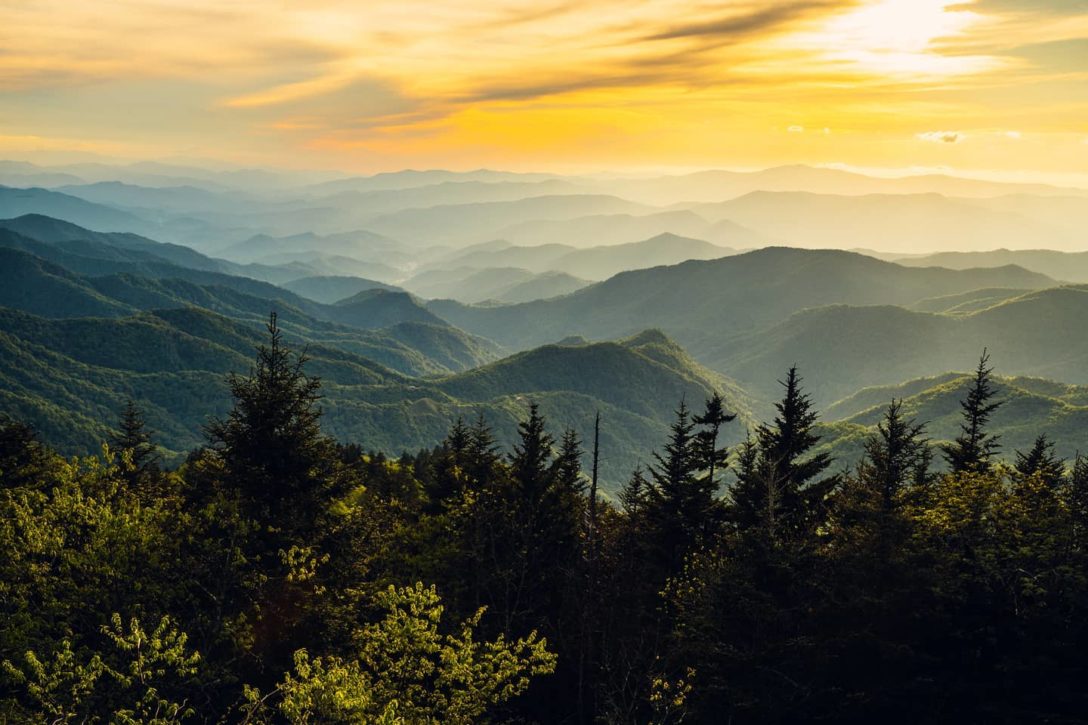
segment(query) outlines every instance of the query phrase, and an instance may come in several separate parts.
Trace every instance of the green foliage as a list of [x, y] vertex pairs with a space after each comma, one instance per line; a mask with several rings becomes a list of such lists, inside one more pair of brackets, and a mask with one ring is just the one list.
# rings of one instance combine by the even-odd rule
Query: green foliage
[[977, 368], [973, 385], [966, 398], [962, 401], [963, 421], [961, 425], [961, 434], [950, 444], [944, 447], [945, 458], [954, 473], [989, 470], [990, 460], [995, 456], [1000, 445], [992, 434], [987, 432], [986, 427], [993, 413], [1003, 404], [999, 401], [991, 402], [995, 394], [992, 378], [992, 368], [988, 367], [989, 355], [984, 351]]
[[70, 640], [61, 641], [58, 649], [48, 657], [42, 658], [32, 650], [26, 652], [21, 667], [5, 659], [0, 665], [4, 673], [22, 692], [26, 700], [28, 714], [33, 713], [44, 722], [108, 722], [123, 725], [169, 725], [182, 722], [196, 713], [183, 702], [173, 700], [168, 693], [183, 691], [185, 683], [198, 669], [200, 654], [188, 650], [186, 635], [178, 630], [169, 617], [164, 616], [154, 630], [147, 632], [135, 617], [125, 626], [116, 612], [101, 630], [110, 649], [81, 658], [73, 650]]
[[817, 416], [808, 397], [801, 389], [801, 380], [795, 367], [790, 369], [782, 385], [786, 391], [776, 407], [777, 415], [772, 423], [759, 426], [756, 442], [749, 442], [742, 451], [737, 481], [730, 493], [730, 518], [740, 531], [756, 534], [772, 546], [785, 542], [799, 543], [808, 540], [818, 528], [825, 510], [825, 499], [837, 483], [835, 476], [819, 478], [832, 462], [827, 452], [813, 452], [820, 438], [813, 431]]
[[228, 483], [242, 495], [258, 520], [268, 525], [293, 531], [308, 530], [319, 513], [324, 489], [329, 486], [332, 441], [322, 435], [319, 422], [321, 413], [318, 404], [320, 381], [304, 374], [305, 357], [296, 355], [284, 345], [274, 312], [268, 325], [269, 344], [258, 347], [257, 363], [248, 376], [231, 375], [229, 381], [235, 406], [225, 419], [213, 421], [207, 428], [209, 441], [222, 458]]
[[337, 657], [311, 658], [304, 649], [296, 653], [294, 670], [280, 685], [283, 699], [278, 708], [293, 722], [350, 722], [475, 723], [490, 709], [522, 693], [528, 686], [530, 677], [553, 671], [556, 657], [547, 651], [546, 642], [532, 633], [526, 638], [508, 642], [502, 636], [492, 641], [477, 641], [475, 635], [483, 610], [463, 621], [455, 633], [441, 633], [443, 607], [434, 588], [417, 584], [411, 587], [391, 587], [377, 596], [377, 604], [386, 611], [384, 618], [361, 629], [353, 638], [354, 655], [349, 659]]

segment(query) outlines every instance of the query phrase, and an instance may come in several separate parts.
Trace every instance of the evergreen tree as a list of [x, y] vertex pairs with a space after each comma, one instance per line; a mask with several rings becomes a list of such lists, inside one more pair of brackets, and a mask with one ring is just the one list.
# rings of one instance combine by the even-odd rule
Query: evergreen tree
[[130, 465], [123, 467], [122, 476], [129, 489], [137, 493], [144, 502], [151, 500], [157, 493], [155, 484], [159, 479], [160, 456], [151, 441], [151, 436], [146, 426], [145, 419], [142, 412], [133, 400], [129, 399], [119, 419], [119, 429], [113, 440], [113, 446], [120, 453], [128, 455]]
[[329, 468], [335, 458], [335, 445], [320, 431], [319, 380], [304, 373], [307, 357], [295, 353], [284, 345], [276, 314], [272, 313], [267, 327], [269, 343], [258, 347], [256, 363], [247, 377], [231, 373], [228, 381], [235, 405], [226, 418], [213, 421], [206, 429], [209, 441], [222, 459], [229, 484], [247, 501], [258, 520], [279, 530], [301, 531], [312, 527], [330, 485]]
[[[903, 417], [900, 401], [891, 401], [876, 431], [864, 444], [865, 455], [853, 474], [847, 476], [832, 502], [831, 515], [825, 530], [827, 543], [815, 574], [819, 579], [818, 594], [808, 596], [807, 606], [821, 608], [823, 613], [817, 618], [821, 654], [830, 665], [821, 674], [843, 694], [833, 693], [830, 685], [821, 686], [826, 708], [847, 722], [882, 722], [893, 720], [910, 707], [910, 696], [899, 691], [903, 684], [923, 674], [928, 663], [912, 647], [920, 617], [902, 617], [898, 613], [918, 609], [932, 585], [927, 568], [910, 549], [915, 531], [913, 515], [920, 501], [916, 482], [928, 481], [929, 446], [924, 436], [924, 426]], [[880, 652], [881, 667], [896, 674], [873, 681], [871, 653]], [[876, 693], [869, 698], [858, 694], [865, 691]]]
[[582, 476], [581, 460], [583, 455], [582, 444], [576, 432], [568, 427], [564, 432], [559, 445], [559, 449], [553, 464], [553, 473], [558, 492], [562, 496], [577, 498], [583, 495], [585, 490], [585, 482]]
[[519, 440], [515, 445], [510, 461], [512, 477], [519, 497], [532, 508], [543, 498], [553, 479], [551, 468], [554, 440], [546, 431], [544, 417], [540, 414], [538, 405], [535, 401], [530, 403], [529, 418], [518, 424]]
[[462, 418], [458, 417], [442, 443], [434, 464], [434, 473], [427, 488], [432, 511], [439, 510], [442, 506], [456, 497], [462, 490], [469, 476], [470, 462], [471, 431]]
[[472, 426], [467, 430], [466, 469], [470, 480], [475, 488], [482, 491], [487, 489], [491, 484], [496, 474], [496, 468], [501, 459], [493, 433], [482, 412], [480, 412]]
[[717, 488], [716, 471], [724, 468], [728, 459], [728, 449], [718, 447], [718, 441], [722, 425], [736, 419], [736, 415], [725, 412], [723, 400], [716, 391], [711, 398], [706, 401], [704, 412], [694, 418], [694, 422], [703, 428], [696, 433], [699, 449], [699, 453], [702, 459], [701, 466], [707, 470], [707, 478], [712, 487]]
[[648, 521], [655, 532], [655, 544], [666, 576], [680, 569], [685, 556], [709, 537], [720, 523], [720, 503], [715, 496], [716, 484], [707, 476], [699, 476], [705, 459], [695, 432], [696, 425], [685, 403], [681, 401], [663, 453], [654, 452], [656, 464], [650, 467], [651, 480], [647, 490]]
[[638, 467], [632, 473], [628, 480], [620, 490], [618, 497], [622, 512], [630, 519], [637, 516], [641, 516], [645, 511], [647, 494], [650, 485], [642, 468]]
[[817, 418], [809, 397], [801, 390], [801, 380], [795, 367], [791, 367], [783, 384], [785, 391], [783, 397], [776, 405], [776, 415], [772, 424], [758, 427], [756, 444], [746, 443], [741, 452], [737, 485], [732, 488], [730, 516], [740, 530], [759, 531], [773, 543], [783, 539], [800, 540], [813, 533], [825, 512], [825, 500], [837, 483], [837, 477], [819, 477], [832, 464], [828, 453], [811, 454], [811, 449], [821, 440], [812, 430]]
[[1075, 547], [1082, 553], [1088, 553], [1088, 456], [1083, 456], [1078, 451], [1069, 475], [1066, 497], [1069, 508], [1073, 531], [1073, 539]]
[[[871, 569], [879, 570], [888, 566], [891, 559], [904, 546], [910, 523], [904, 511], [917, 482], [928, 480], [929, 446], [924, 436], [924, 426], [902, 416], [901, 401], [892, 400], [875, 432], [864, 444], [865, 455], [853, 475], [847, 477], [834, 502], [834, 530], [841, 557], [853, 557], [862, 561]], [[878, 571], [878, 576], [882, 578], [887, 574]]]
[[42, 480], [49, 457], [34, 428], [31, 426], [0, 413], [0, 488], [17, 488], [45, 484]]
[[910, 485], [927, 479], [930, 460], [928, 441], [923, 437], [925, 425], [902, 418], [901, 401], [894, 400], [889, 404], [882, 421], [878, 424], [877, 433], [869, 438], [864, 445], [865, 456], [858, 468], [856, 479], [878, 505], [882, 514], [888, 514], [898, 505], [903, 491]]
[[986, 428], [991, 416], [1004, 403], [992, 400], [996, 394], [988, 352], [984, 350], [976, 369], [971, 388], [967, 396], [961, 403], [962, 414], [961, 433], [952, 443], [944, 446], [944, 455], [953, 473], [968, 472], [989, 472], [991, 465], [991, 460], [1000, 448], [997, 437], [987, 433]]
[[1044, 483], [1051, 489], [1057, 489], [1062, 483], [1065, 477], [1065, 462], [1054, 454], [1054, 444], [1044, 432], [1036, 438], [1032, 448], [1026, 453], [1017, 450], [1014, 467], [1016, 480], [1021, 482], [1033, 476], [1039, 476]]

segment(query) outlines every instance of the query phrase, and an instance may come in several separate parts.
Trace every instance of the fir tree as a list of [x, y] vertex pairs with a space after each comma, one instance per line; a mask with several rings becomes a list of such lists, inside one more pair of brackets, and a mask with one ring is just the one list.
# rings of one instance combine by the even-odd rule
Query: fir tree
[[1033, 476], [1038, 476], [1052, 489], [1057, 489], [1063, 481], [1065, 476], [1065, 462], [1054, 454], [1054, 443], [1043, 433], [1036, 438], [1032, 447], [1027, 453], [1017, 451], [1014, 467], [1016, 480], [1021, 482]]
[[470, 463], [471, 431], [460, 416], [458, 417], [441, 445], [434, 467], [434, 477], [429, 481], [428, 492], [433, 511], [460, 493], [467, 479]]
[[556, 486], [561, 495], [577, 497], [581, 496], [585, 490], [585, 482], [582, 476], [581, 460], [583, 455], [582, 445], [576, 431], [568, 428], [564, 432], [559, 445], [559, 449], [552, 467]]
[[1088, 456], [1083, 456], [1078, 451], [1070, 472], [1066, 496], [1073, 528], [1073, 538], [1075, 546], [1083, 553], [1088, 553]]
[[662, 453], [654, 452], [655, 465], [650, 466], [651, 481], [647, 489], [648, 521], [656, 533], [656, 547], [667, 572], [678, 571], [685, 556], [705, 540], [716, 528], [720, 522], [720, 505], [715, 496], [716, 484], [707, 476], [699, 475], [705, 460], [695, 433], [696, 424], [682, 400], [671, 428], [669, 440]]
[[27, 424], [13, 419], [0, 412], [0, 488], [20, 488], [25, 486], [42, 485], [44, 481], [39, 480], [44, 472], [49, 457], [34, 428]]
[[757, 432], [761, 455], [776, 466], [792, 490], [799, 492], [830, 466], [830, 454], [807, 455], [820, 439], [812, 430], [818, 416], [812, 408], [811, 400], [801, 389], [801, 380], [796, 367], [791, 367], [784, 382], [785, 394], [776, 405], [776, 415], [771, 425], [762, 425]]
[[510, 461], [512, 477], [518, 490], [518, 494], [525, 502], [534, 503], [541, 499], [549, 486], [552, 476], [550, 468], [554, 441], [545, 428], [545, 421], [539, 410], [538, 404], [534, 401], [530, 403], [529, 418], [518, 424], [519, 440], [515, 445]]
[[927, 480], [930, 457], [928, 441], [924, 437], [925, 426], [903, 418], [901, 401], [893, 400], [887, 408], [883, 419], [878, 425], [876, 434], [870, 437], [864, 445], [865, 457], [858, 466], [857, 481], [869, 491], [883, 513], [887, 514], [895, 508], [902, 492], [911, 484]]
[[156, 495], [154, 483], [159, 479], [160, 458], [155, 447], [151, 442], [151, 435], [147, 429], [143, 413], [132, 399], [128, 400], [119, 420], [119, 429], [113, 440], [113, 446], [120, 453], [128, 455], [130, 465], [123, 467], [122, 476], [130, 490], [134, 491], [146, 502]]
[[495, 475], [495, 470], [501, 459], [493, 433], [482, 412], [480, 412], [476, 420], [467, 432], [466, 463], [468, 476], [475, 488], [483, 490], [489, 487]]
[[924, 426], [902, 416], [901, 401], [892, 400], [875, 432], [864, 444], [865, 458], [858, 464], [855, 474], [846, 478], [834, 504], [835, 529], [841, 556], [865, 559], [871, 556], [876, 564], [870, 567], [880, 570], [887, 567], [896, 550], [902, 547], [908, 534], [908, 520], [903, 512], [908, 500], [907, 494], [915, 489], [914, 482], [928, 480], [929, 446], [924, 436]]
[[986, 472], [990, 470], [991, 460], [1000, 448], [997, 438], [987, 433], [986, 428], [991, 416], [1004, 402], [993, 401], [996, 391], [994, 387], [988, 352], [984, 350], [976, 370], [970, 391], [961, 404], [962, 413], [961, 434], [950, 444], [945, 445], [943, 449], [946, 460], [954, 473], [969, 472]]
[[318, 406], [320, 381], [305, 374], [306, 356], [295, 353], [284, 344], [274, 312], [267, 326], [269, 343], [258, 347], [256, 363], [248, 376], [231, 374], [228, 381], [235, 404], [227, 418], [213, 421], [206, 429], [209, 441], [222, 458], [228, 481], [251, 504], [258, 519], [279, 529], [299, 530], [311, 527], [320, 510], [325, 488], [329, 481], [328, 468], [335, 458], [333, 442], [322, 434], [319, 423], [321, 411]]
[[704, 412], [694, 418], [694, 422], [703, 428], [696, 433], [699, 449], [699, 453], [702, 459], [701, 464], [707, 471], [707, 478], [712, 487], [717, 488], [716, 471], [724, 468], [728, 459], [728, 449], [717, 447], [721, 428], [724, 424], [735, 420], [736, 415], [725, 412], [723, 401], [720, 395], [715, 392], [711, 398], [706, 401]]
[[796, 367], [791, 367], [783, 384], [785, 391], [783, 397], [776, 405], [776, 415], [772, 424], [758, 427], [756, 443], [747, 442], [740, 453], [738, 480], [731, 493], [731, 518], [740, 530], [760, 531], [772, 541], [803, 538], [814, 531], [825, 509], [825, 500], [837, 483], [837, 477], [819, 477], [832, 464], [828, 453], [811, 454], [811, 449], [821, 440], [812, 430], [817, 418], [809, 398], [802, 390]]

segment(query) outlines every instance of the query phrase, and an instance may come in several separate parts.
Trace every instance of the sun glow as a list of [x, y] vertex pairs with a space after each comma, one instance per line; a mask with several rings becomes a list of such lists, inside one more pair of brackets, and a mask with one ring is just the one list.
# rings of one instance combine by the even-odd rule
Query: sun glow
[[986, 21], [985, 17], [968, 9], [964, 0], [879, 0], [830, 19], [820, 31], [793, 38], [795, 45], [817, 49], [822, 48], [830, 61], [849, 64], [868, 72], [899, 78], [914, 76], [922, 80], [981, 72], [999, 67], [1002, 61], [992, 56], [941, 53], [941, 42], [962, 37]]

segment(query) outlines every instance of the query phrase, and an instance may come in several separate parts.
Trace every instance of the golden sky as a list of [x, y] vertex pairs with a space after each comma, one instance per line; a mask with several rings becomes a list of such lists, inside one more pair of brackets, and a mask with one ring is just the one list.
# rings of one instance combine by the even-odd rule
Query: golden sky
[[878, 169], [928, 168], [1088, 179], [1088, 0], [743, 0], [719, 2], [668, 0], [360, 0], [0, 0], [0, 156], [28, 157], [37, 152], [81, 151], [128, 158], [199, 158], [253, 164], [368, 171], [424, 167], [599, 171], [718, 167], [749, 168], [791, 163], [839, 164]]

